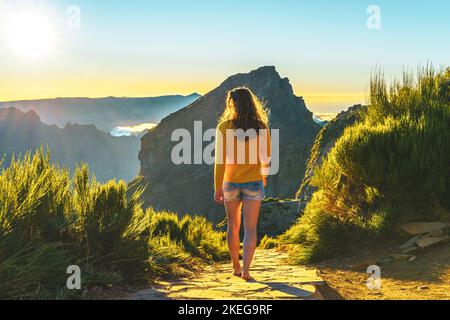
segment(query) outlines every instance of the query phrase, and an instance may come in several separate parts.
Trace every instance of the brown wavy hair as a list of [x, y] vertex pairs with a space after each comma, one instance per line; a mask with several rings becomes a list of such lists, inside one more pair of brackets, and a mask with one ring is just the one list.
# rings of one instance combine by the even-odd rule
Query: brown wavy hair
[[252, 129], [257, 131], [261, 129], [267, 129], [269, 125], [269, 118], [267, 109], [253, 93], [249, 88], [241, 87], [229, 91], [226, 98], [226, 105], [225, 110], [220, 119], [219, 122], [231, 121], [234, 129], [241, 129], [245, 131]]

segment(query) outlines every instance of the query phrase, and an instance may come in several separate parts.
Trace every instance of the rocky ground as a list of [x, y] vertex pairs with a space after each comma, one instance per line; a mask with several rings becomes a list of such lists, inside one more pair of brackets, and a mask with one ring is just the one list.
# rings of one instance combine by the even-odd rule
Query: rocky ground
[[207, 267], [193, 276], [182, 279], [170, 281], [159, 281], [152, 287], [130, 295], [125, 299], [140, 300], [181, 299], [222, 299], [231, 300], [235, 299], [243, 300], [278, 299], [296, 299], [300, 300], [323, 299], [318, 289], [324, 283], [315, 269], [289, 265], [286, 260], [286, 254], [270, 250], [258, 250], [255, 259], [253, 267], [253, 275], [257, 281], [248, 283], [239, 278], [232, 275], [232, 270], [229, 263], [217, 264]]
[[376, 263], [384, 258], [389, 248], [357, 257], [328, 261], [318, 266], [319, 274], [325, 282], [326, 291], [321, 291], [325, 299], [368, 300], [450, 300], [450, 244], [447, 244], [420, 252], [414, 260], [396, 259], [381, 265], [381, 288], [377, 290], [370, 290], [367, 286], [367, 280], [369, 276], [366, 272], [369, 265]]

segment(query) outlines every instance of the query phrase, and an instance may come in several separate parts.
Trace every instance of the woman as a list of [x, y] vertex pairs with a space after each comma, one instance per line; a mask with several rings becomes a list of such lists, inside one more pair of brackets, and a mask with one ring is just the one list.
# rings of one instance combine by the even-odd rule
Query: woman
[[[229, 92], [226, 99], [226, 107], [217, 127], [216, 142], [215, 177], [215, 201], [219, 204], [224, 204], [226, 209], [228, 224], [227, 239], [234, 270], [234, 275], [242, 278], [247, 281], [253, 280], [250, 274], [250, 269], [257, 243], [257, 226], [261, 204], [265, 197], [266, 178], [270, 164], [270, 137], [268, 123], [268, 113], [253, 93], [248, 88], [237, 88]], [[245, 232], [243, 254], [243, 270], [240, 264], [240, 233], [242, 210], [244, 214], [244, 228]]]

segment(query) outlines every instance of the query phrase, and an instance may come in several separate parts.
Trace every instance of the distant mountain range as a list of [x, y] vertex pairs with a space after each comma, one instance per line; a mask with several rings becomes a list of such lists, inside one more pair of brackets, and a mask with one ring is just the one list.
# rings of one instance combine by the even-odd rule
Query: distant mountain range
[[138, 156], [139, 148], [139, 139], [135, 137], [114, 137], [109, 134], [99, 130], [93, 125], [87, 125], [67, 124], [62, 130], [55, 125], [47, 125], [41, 122], [39, 115], [34, 111], [24, 112], [15, 108], [0, 109], [0, 159], [5, 155], [3, 166], [8, 166], [12, 155], [18, 156], [30, 150], [34, 151], [44, 145], [50, 148], [52, 161], [61, 165], [66, 166], [73, 170], [78, 163], [87, 162], [99, 181], [106, 181], [112, 179], [122, 179], [129, 182], [138, 174], [139, 168]]
[[280, 167], [279, 174], [268, 179], [267, 195], [280, 198], [294, 197], [299, 186], [299, 182], [305, 171], [305, 164], [309, 156], [310, 149], [321, 126], [313, 120], [313, 115], [307, 108], [303, 98], [294, 95], [292, 87], [287, 78], [281, 78], [274, 67], [263, 67], [246, 74], [238, 74], [229, 78], [218, 87], [185, 108], [163, 119], [160, 124], [144, 136], [141, 140], [141, 150], [139, 159], [141, 163], [141, 177], [131, 184], [131, 189], [139, 186], [148, 186], [144, 194], [146, 205], [181, 213], [201, 214], [206, 216], [212, 221], [217, 221], [223, 219], [223, 208], [216, 205], [213, 200], [213, 165], [174, 165], [171, 160], [171, 151], [176, 143], [171, 142], [171, 134], [175, 129], [186, 128], [193, 137], [195, 121], [202, 121], [204, 130], [216, 127], [218, 118], [224, 109], [226, 95], [229, 90], [242, 86], [249, 87], [259, 98], [263, 100], [270, 111], [271, 129], [279, 129], [280, 137]]
[[313, 120], [317, 123], [321, 125], [325, 125], [331, 121], [335, 119], [338, 114], [336, 113], [314, 113], [313, 118]]
[[119, 127], [126, 127], [144, 124], [145, 123], [158, 123], [166, 116], [190, 104], [199, 98], [199, 94], [195, 93], [187, 96], [178, 95], [143, 98], [117, 98], [113, 97], [101, 98], [63, 98], [4, 102], [0, 102], [0, 108], [5, 108], [14, 107], [25, 112], [32, 110], [36, 112], [40, 117], [43, 123], [52, 125], [55, 124], [62, 129], [67, 123], [78, 124], [93, 124], [97, 128], [106, 132], [111, 132]]

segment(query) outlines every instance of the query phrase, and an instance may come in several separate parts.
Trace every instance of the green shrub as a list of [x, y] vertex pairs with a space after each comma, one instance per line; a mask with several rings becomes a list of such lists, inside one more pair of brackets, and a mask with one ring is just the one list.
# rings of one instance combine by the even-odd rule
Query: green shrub
[[261, 249], [267, 250], [276, 248], [278, 246], [278, 242], [277, 240], [266, 235], [261, 239], [259, 247]]
[[[205, 218], [187, 217], [181, 220], [173, 214], [155, 212], [151, 209], [143, 211], [139, 199], [143, 191], [139, 189], [127, 198], [127, 187], [125, 183], [112, 181], [101, 185], [90, 174], [87, 165], [80, 165], [71, 179], [67, 170], [51, 164], [49, 153], [42, 149], [33, 156], [28, 152], [22, 159], [12, 159], [10, 166], [0, 173], [0, 299], [86, 298], [86, 290], [91, 286], [103, 286], [140, 281], [176, 271], [180, 267], [190, 268], [189, 263], [196, 259], [211, 261], [225, 258], [225, 233], [215, 231]], [[82, 271], [83, 291], [66, 290], [67, 267], [71, 265], [79, 265]]]
[[186, 216], [180, 220], [176, 214], [162, 213], [157, 213], [152, 215], [152, 220], [150, 228], [152, 237], [159, 237], [166, 234], [171, 240], [181, 244], [186, 251], [197, 257], [211, 261], [225, 259], [228, 255], [228, 251], [225, 242], [226, 237], [225, 233], [216, 232], [208, 221], [203, 217], [197, 217]]
[[162, 213], [157, 213], [153, 214], [150, 227], [150, 235], [153, 237], [158, 237], [162, 236], [167, 235], [169, 236], [171, 240], [179, 242], [182, 241], [182, 232], [180, 223], [179, 219], [177, 215], [173, 213], [166, 213], [160, 212]]
[[378, 75], [371, 82], [371, 103], [363, 120], [356, 124], [347, 128], [319, 167], [315, 169], [310, 184], [318, 189], [298, 223], [281, 238], [284, 243], [295, 244], [295, 257], [301, 261], [311, 261], [351, 253], [371, 245], [375, 239], [393, 237], [392, 228], [399, 223], [421, 219], [431, 220], [438, 218], [439, 207], [449, 210], [447, 197], [450, 189], [450, 98], [450, 69], [436, 74], [429, 68], [420, 73], [417, 82], [406, 73], [402, 82], [395, 82], [389, 91], [382, 76]]
[[367, 220], [361, 217], [352, 219], [341, 217], [331, 214], [323, 209], [328, 205], [322, 201], [328, 201], [322, 192], [318, 191], [313, 196], [313, 198], [306, 208], [304, 214], [294, 226], [279, 238], [279, 242], [283, 244], [295, 244], [291, 248], [291, 258], [297, 262], [302, 263], [319, 261], [327, 258], [349, 255], [358, 252], [359, 248], [369, 246], [375, 241], [385, 232], [383, 215], [377, 214], [373, 215], [371, 219]]
[[226, 240], [226, 232], [218, 232], [214, 231], [212, 224], [207, 221], [205, 217], [195, 216], [197, 217], [185, 216], [181, 222], [181, 227], [183, 238], [183, 242], [189, 251], [205, 259], [212, 260], [222, 260], [228, 258], [228, 249], [225, 244]]
[[48, 244], [43, 242], [37, 243], [29, 243], [10, 256], [6, 257], [2, 256], [0, 264], [0, 299], [32, 299], [37, 297], [42, 298], [48, 297], [54, 294], [53, 298], [57, 298], [56, 292], [62, 289], [67, 277], [66, 270], [69, 265], [71, 260], [68, 252], [61, 244], [55, 243]]

